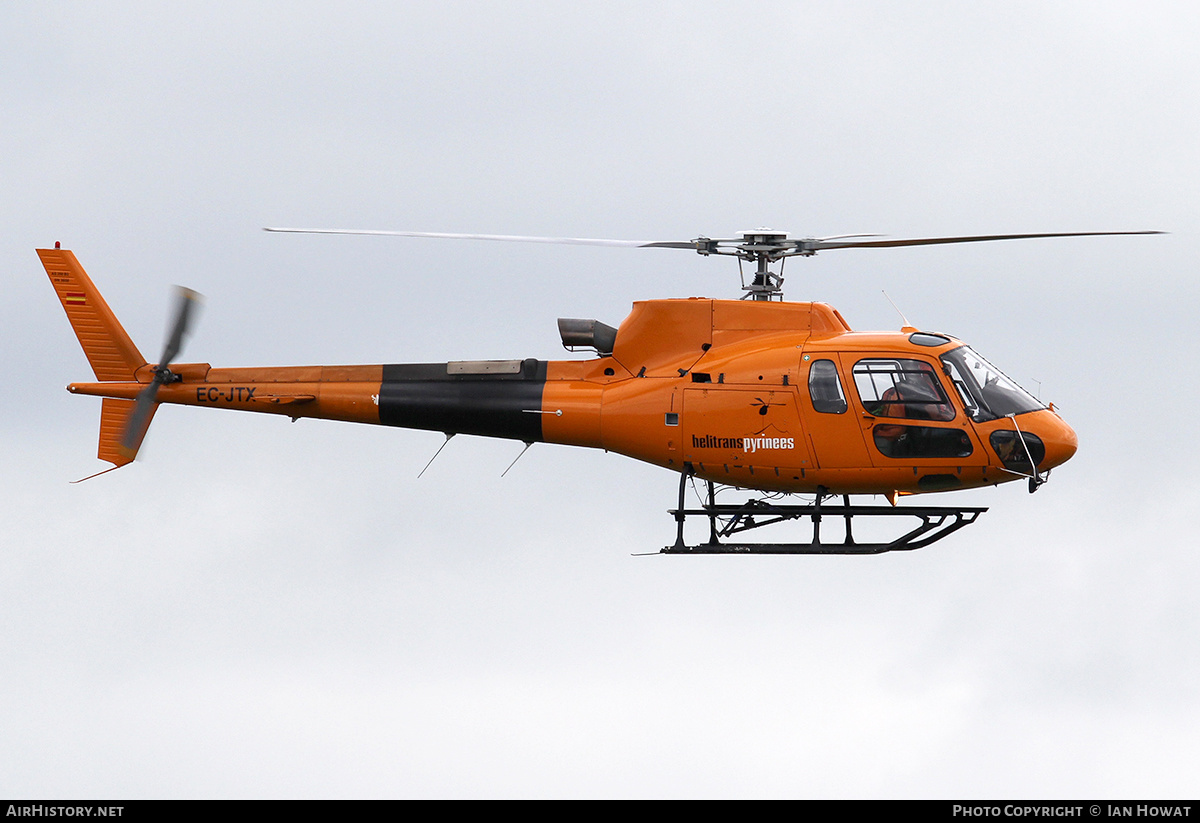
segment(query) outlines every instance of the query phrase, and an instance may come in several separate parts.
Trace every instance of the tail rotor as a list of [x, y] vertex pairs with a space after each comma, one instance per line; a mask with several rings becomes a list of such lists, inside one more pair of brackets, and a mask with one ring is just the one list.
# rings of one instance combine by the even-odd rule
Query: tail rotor
[[192, 318], [202, 299], [199, 292], [177, 285], [175, 316], [162, 355], [154, 369], [152, 381], [136, 396], [134, 409], [129, 418], [121, 442], [121, 450], [128, 459], [134, 459], [145, 436], [157, 404], [156, 397], [161, 386], [180, 381], [180, 377], [171, 371], [170, 366], [181, 351]]

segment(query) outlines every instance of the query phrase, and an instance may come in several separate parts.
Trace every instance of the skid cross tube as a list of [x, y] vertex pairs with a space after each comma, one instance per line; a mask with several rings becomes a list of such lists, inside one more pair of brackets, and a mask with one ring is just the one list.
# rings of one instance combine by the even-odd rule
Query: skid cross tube
[[[677, 537], [674, 544], [660, 551], [671, 554], [874, 554], [923, 548], [974, 522], [987, 507], [956, 507], [851, 505], [848, 495], [841, 495], [843, 503], [832, 505], [823, 502], [829, 495], [822, 490], [813, 504], [781, 504], [754, 499], [738, 504], [716, 504], [714, 485], [708, 481], [707, 501], [698, 508], [684, 508], [686, 481], [694, 475], [690, 464], [686, 464], [681, 476], [678, 507], [669, 511], [677, 523]], [[812, 520], [812, 537], [808, 543], [764, 543], [720, 542], [724, 538], [757, 528], [806, 517]], [[853, 537], [852, 524], [854, 518], [874, 519], [912, 517], [919, 521], [917, 525], [889, 542], [859, 543]], [[707, 543], [689, 547], [684, 540], [684, 525], [688, 516], [699, 516], [709, 520], [710, 536]], [[841, 542], [829, 543], [821, 541], [821, 522], [826, 515], [845, 519], [845, 534]]]

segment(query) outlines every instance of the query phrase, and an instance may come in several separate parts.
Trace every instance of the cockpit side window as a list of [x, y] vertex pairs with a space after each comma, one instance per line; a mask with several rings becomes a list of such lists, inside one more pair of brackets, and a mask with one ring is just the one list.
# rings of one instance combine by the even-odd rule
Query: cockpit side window
[[830, 359], [815, 360], [810, 367], [808, 383], [810, 397], [815, 411], [822, 413], [843, 414], [847, 409], [847, 404], [838, 375], [836, 366]]
[[944, 421], [953, 420], [955, 413], [931, 365], [921, 360], [898, 358], [872, 358], [858, 361], [853, 368], [853, 378], [860, 398], [866, 411], [873, 416]]

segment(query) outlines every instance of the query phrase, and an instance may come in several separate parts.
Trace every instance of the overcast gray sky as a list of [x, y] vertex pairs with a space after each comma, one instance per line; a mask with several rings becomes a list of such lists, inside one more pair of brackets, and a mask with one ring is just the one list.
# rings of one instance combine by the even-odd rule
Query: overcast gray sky
[[[1200, 189], [1200, 11], [1185, 2], [613, 3], [208, 3], [192, 12], [157, 3], [5, 3], [0, 11], [0, 219], [3, 460], [0, 464], [0, 795], [61, 797], [420, 796], [1195, 797], [1198, 788], [1196, 462], [1197, 193]], [[973, 527], [922, 552], [866, 558], [630, 557], [671, 541], [675, 476], [613, 454], [537, 445], [501, 480], [521, 444], [461, 436], [417, 479], [442, 435], [173, 407], [159, 411], [137, 464], [77, 486], [67, 482], [94, 472], [99, 402], [62, 391], [91, 374], [33, 250], [60, 241], [77, 254], [147, 357], [161, 348], [174, 282], [208, 297], [183, 359], [222, 366], [562, 357], [555, 317], [595, 317], [616, 326], [637, 298], [738, 295], [734, 264], [680, 252], [263, 234], [266, 224], [676, 240], [769, 224], [801, 236], [869, 232], [900, 236], [1012, 232], [1162, 229], [1171, 235], [829, 253], [788, 265], [787, 296], [832, 302], [856, 329], [899, 327], [884, 289], [915, 325], [960, 336], [1060, 410], [1080, 435], [1080, 453], [1034, 496], [1018, 484], [944, 499], [992, 508]]]

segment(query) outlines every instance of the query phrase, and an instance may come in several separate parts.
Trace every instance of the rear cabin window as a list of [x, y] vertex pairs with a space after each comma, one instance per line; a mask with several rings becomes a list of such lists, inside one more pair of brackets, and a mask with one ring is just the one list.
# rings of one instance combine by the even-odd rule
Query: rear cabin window
[[841, 414], [847, 410], [847, 405], [835, 364], [831, 360], [823, 359], [813, 362], [810, 368], [808, 384], [810, 396], [815, 412]]

